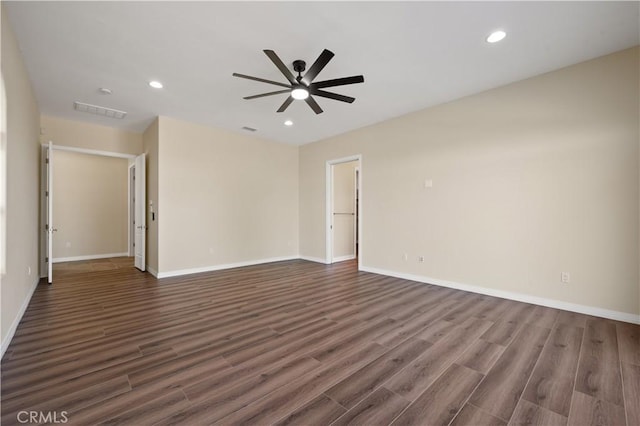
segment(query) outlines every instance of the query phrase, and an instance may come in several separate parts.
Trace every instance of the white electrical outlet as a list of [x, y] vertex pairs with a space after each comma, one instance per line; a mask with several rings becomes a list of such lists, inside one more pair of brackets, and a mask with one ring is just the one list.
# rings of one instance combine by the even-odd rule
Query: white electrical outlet
[[31, 272], [31, 268], [29, 265], [28, 270], [28, 274], [30, 277], [32, 270]]
[[425, 259], [424, 256], [419, 256], [418, 259], [419, 262], [424, 262]]
[[404, 253], [403, 258], [404, 261], [407, 261], [408, 259], [408, 254], [406, 253]]
[[561, 275], [561, 282], [564, 283], [570, 283], [570, 273], [568, 272], [562, 272]]

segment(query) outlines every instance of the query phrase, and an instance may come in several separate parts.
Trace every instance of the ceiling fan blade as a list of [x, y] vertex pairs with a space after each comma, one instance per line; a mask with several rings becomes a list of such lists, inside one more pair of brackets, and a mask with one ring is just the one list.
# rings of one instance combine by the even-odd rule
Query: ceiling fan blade
[[336, 100], [349, 103], [353, 103], [355, 100], [355, 98], [338, 94], [321, 90], [312, 90], [312, 94], [316, 96], [319, 96]]
[[271, 92], [255, 95], [244, 97], [243, 99], [247, 100], [254, 99], [262, 97], [280, 94], [286, 93], [290, 93], [292, 91], [289, 89], [285, 89], [287, 90], [282, 90]]
[[310, 84], [310, 88], [324, 88], [345, 85], [360, 83], [364, 83], [364, 77], [361, 75], [355, 76], [335, 79], [322, 81]]
[[334, 55], [334, 53], [326, 49], [323, 50], [323, 51], [306, 73], [302, 78], [302, 82], [306, 85], [310, 85], [313, 80], [327, 64], [331, 60]]
[[298, 83], [289, 69], [287, 68], [274, 51], [270, 50], [264, 50], [264, 52], [271, 60], [292, 85], [297, 85]]
[[277, 111], [278, 112], [284, 112], [288, 107], [294, 100], [295, 99], [291, 96], [289, 96], [284, 102], [281, 106]]
[[233, 76], [247, 79], [266, 83], [280, 86], [290, 88], [291, 86], [286, 84], [270, 80], [268, 80], [260, 78], [237, 73], [232, 73]]
[[319, 114], [323, 112], [322, 108], [318, 105], [316, 101], [310, 96], [305, 99], [306, 102], [312, 109], [316, 114]]

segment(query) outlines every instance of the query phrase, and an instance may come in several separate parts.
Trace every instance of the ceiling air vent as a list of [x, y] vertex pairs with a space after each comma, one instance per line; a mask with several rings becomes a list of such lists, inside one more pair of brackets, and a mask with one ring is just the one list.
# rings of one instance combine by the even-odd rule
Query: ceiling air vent
[[126, 112], [104, 107], [83, 103], [75, 101], [74, 104], [74, 109], [78, 111], [99, 115], [117, 119], [122, 119], [126, 116]]
[[256, 129], [251, 127], [245, 126], [243, 126], [242, 129], [247, 131], [254, 132], [258, 129]]

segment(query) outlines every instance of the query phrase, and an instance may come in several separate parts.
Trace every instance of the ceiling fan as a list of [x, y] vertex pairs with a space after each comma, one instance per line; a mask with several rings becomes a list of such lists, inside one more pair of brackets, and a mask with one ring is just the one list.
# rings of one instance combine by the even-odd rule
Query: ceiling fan
[[363, 75], [313, 82], [314, 78], [321, 72], [335, 54], [325, 48], [306, 73], [302, 75], [306, 68], [306, 63], [302, 60], [294, 60], [292, 69], [299, 74], [295, 77], [273, 50], [264, 50], [264, 52], [286, 78], [289, 84], [269, 80], [237, 73], [233, 73], [233, 76], [280, 86], [287, 89], [250, 96], [242, 98], [248, 100], [268, 96], [289, 93], [287, 98], [276, 112], [284, 112], [294, 100], [304, 100], [317, 115], [324, 112], [312, 96], [313, 95], [349, 103], [353, 102], [355, 98], [321, 90], [325, 88], [365, 82]]

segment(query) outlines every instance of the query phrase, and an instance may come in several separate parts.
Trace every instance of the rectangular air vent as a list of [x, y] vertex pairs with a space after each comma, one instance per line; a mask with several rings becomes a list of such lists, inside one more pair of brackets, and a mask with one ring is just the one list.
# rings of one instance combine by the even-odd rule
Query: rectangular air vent
[[126, 112], [104, 107], [83, 103], [75, 101], [74, 104], [74, 109], [78, 111], [99, 115], [117, 119], [122, 119], [126, 116]]
[[257, 130], [257, 129], [245, 126], [243, 126], [242, 129], [247, 131], [254, 132]]

